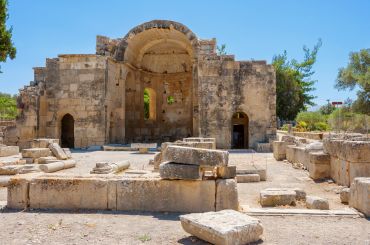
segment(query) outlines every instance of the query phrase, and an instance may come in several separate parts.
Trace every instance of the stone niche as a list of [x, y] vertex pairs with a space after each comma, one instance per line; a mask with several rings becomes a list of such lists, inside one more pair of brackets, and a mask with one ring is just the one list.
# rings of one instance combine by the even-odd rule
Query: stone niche
[[216, 39], [201, 40], [185, 25], [173, 21], [155, 20], [140, 25], [130, 30], [123, 38], [113, 39], [97, 35], [96, 54], [69, 54], [46, 60], [46, 66], [34, 68], [34, 81], [20, 90], [18, 101], [20, 115], [16, 123], [16, 127], [3, 137], [11, 145], [18, 145], [22, 148], [29, 147], [29, 142], [34, 138], [59, 138], [62, 147], [77, 148], [114, 143], [160, 143], [190, 137], [207, 137], [216, 139], [217, 148], [256, 148], [259, 143], [267, 143], [276, 135], [276, 89], [275, 72], [272, 66], [263, 61], [236, 61], [233, 55], [216, 55]]

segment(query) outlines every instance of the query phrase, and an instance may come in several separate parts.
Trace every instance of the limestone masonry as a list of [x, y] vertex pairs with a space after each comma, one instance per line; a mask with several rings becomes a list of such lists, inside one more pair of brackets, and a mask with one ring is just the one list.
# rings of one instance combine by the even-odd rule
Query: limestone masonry
[[[216, 55], [216, 39], [201, 40], [189, 29], [181, 23], [163, 20], [154, 20], [142, 24], [132, 29], [123, 38], [113, 39], [97, 35], [96, 54], [70, 54], [46, 59], [46, 67], [34, 67], [34, 81], [20, 90], [18, 101], [20, 113], [15, 126], [8, 128], [4, 134], [4, 144], [15, 145], [28, 149], [33, 138], [49, 138], [60, 139], [61, 147], [75, 148], [114, 143], [124, 144], [131, 143], [160, 143], [190, 137], [208, 137], [216, 139], [217, 148], [257, 148], [258, 143], [267, 143], [276, 135], [276, 85], [274, 68], [263, 61], [235, 61], [234, 55]], [[149, 108], [144, 111], [144, 93], [149, 99]]]

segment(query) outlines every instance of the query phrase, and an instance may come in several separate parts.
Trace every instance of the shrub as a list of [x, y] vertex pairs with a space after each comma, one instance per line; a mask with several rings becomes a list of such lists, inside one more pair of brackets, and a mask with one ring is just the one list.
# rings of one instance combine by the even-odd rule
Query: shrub
[[297, 115], [296, 120], [298, 124], [296, 128], [301, 131], [311, 131], [318, 130], [322, 131], [328, 129], [327, 120], [327, 116], [323, 115], [320, 111], [316, 111], [314, 112], [301, 112]]
[[348, 108], [338, 108], [331, 114], [330, 115], [328, 121], [331, 128], [336, 131], [348, 131], [362, 133], [367, 133], [369, 128], [370, 128], [370, 116], [364, 114], [360, 114], [351, 112]]

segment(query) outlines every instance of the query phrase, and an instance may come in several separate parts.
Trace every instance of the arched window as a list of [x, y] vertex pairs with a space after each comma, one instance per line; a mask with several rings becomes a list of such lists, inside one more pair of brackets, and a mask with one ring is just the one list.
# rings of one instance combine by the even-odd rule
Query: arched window
[[145, 88], [144, 91], [143, 95], [144, 97], [144, 120], [155, 120], [156, 118], [156, 95], [154, 90], [150, 88]]

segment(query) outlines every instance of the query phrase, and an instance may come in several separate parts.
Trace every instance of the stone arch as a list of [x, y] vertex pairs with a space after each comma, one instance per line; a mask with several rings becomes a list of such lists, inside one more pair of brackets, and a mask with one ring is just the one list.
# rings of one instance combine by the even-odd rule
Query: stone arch
[[[178, 32], [183, 34], [189, 42], [193, 48], [193, 50], [197, 53], [198, 48], [199, 44], [197, 36], [186, 26], [178, 22], [167, 20], [151, 20], [153, 21], [146, 22], [131, 29], [125, 36], [118, 44], [114, 54], [114, 58], [118, 61], [124, 61], [125, 55], [129, 45], [130, 40], [141, 33], [152, 29], [161, 30], [174, 30]], [[194, 57], [198, 56], [195, 53]]]
[[75, 135], [74, 133], [75, 121], [72, 115], [68, 113], [61, 118], [61, 128], [60, 126], [61, 132], [60, 131], [61, 139], [61, 145], [62, 147], [73, 148], [75, 147]]
[[231, 127], [232, 131], [231, 137], [233, 138], [231, 140], [232, 144], [232, 148], [242, 149], [245, 148], [249, 148], [249, 118], [247, 114], [243, 112], [237, 112], [233, 113], [232, 119], [232, 123]]

